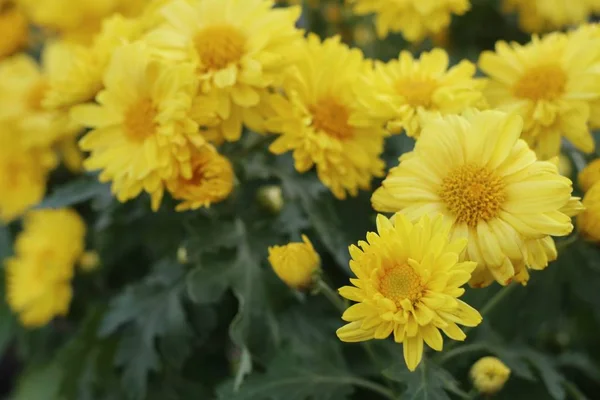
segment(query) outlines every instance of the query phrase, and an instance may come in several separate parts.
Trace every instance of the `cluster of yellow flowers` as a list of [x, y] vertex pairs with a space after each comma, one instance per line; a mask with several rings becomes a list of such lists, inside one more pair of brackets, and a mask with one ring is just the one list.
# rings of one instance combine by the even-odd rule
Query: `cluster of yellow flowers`
[[[42, 210], [29, 212], [24, 219], [24, 228], [15, 242], [15, 255], [6, 261], [7, 293], [7, 302], [18, 315], [23, 325], [36, 327], [44, 325], [57, 315], [66, 315], [72, 298], [71, 282], [76, 264], [84, 254], [86, 229], [83, 221], [77, 213], [68, 209], [59, 210]], [[90, 262], [84, 262], [84, 267], [88, 267]]]

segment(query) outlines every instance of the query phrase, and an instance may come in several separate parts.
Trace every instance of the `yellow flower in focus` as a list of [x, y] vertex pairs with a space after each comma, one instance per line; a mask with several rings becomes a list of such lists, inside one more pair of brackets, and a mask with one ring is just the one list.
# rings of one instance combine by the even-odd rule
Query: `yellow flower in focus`
[[443, 49], [435, 49], [430, 52], [424, 52], [416, 61], [408, 51], [402, 51], [398, 59], [385, 63], [377, 62], [373, 76], [365, 77], [365, 86], [356, 96], [363, 102], [375, 118], [388, 121], [388, 129], [393, 133], [399, 133], [404, 129], [409, 137], [418, 136], [424, 119], [426, 121], [429, 111], [444, 114], [458, 114], [471, 107], [477, 106], [483, 99], [482, 90], [485, 84], [483, 80], [474, 78], [476, 68], [474, 64], [465, 60], [449, 69], [449, 56]]
[[196, 125], [188, 116], [196, 86], [193, 68], [189, 63], [167, 64], [152, 60], [148, 48], [140, 42], [123, 46], [116, 50], [104, 78], [104, 89], [96, 98], [97, 104], [87, 104], [74, 107], [72, 117], [83, 125], [93, 128], [80, 142], [81, 149], [92, 153], [84, 163], [86, 170], [101, 170], [100, 180], [104, 182], [112, 181], [112, 189], [121, 203], [136, 197], [144, 190], [151, 195], [153, 210], [158, 209], [164, 192], [165, 181], [179, 177], [192, 178], [191, 141], [197, 145], [204, 143]]
[[403, 214], [396, 214], [393, 222], [379, 214], [377, 218], [377, 232], [367, 233], [367, 242], [361, 240], [358, 246], [350, 246], [351, 261], [350, 266], [357, 279], [352, 279], [353, 286], [346, 286], [338, 289], [342, 296], [357, 303], [346, 310], [341, 318], [349, 323], [336, 331], [338, 336], [344, 342], [356, 342], [374, 339], [385, 339], [393, 333], [395, 342], [403, 344], [404, 358], [409, 370], [414, 371], [422, 359], [424, 342], [435, 351], [442, 351], [443, 341], [440, 329], [451, 339], [462, 341], [467, 336], [456, 324], [473, 327], [483, 320], [478, 311], [458, 299], [465, 291], [462, 287], [467, 283], [476, 264], [470, 261], [460, 262], [458, 257], [468, 243], [464, 238], [452, 240], [448, 237], [452, 226], [440, 215], [432, 220], [426, 215], [413, 225]]
[[42, 1], [36, 0], [16, 0], [27, 16], [33, 23], [49, 30], [58, 32], [67, 41], [79, 44], [87, 45], [91, 43], [95, 35], [99, 32], [103, 19], [116, 13], [120, 13], [126, 16], [135, 16], [139, 14], [150, 0], [46, 0]]
[[68, 114], [60, 110], [54, 111], [43, 109], [43, 98], [47, 94], [48, 86], [45, 74], [33, 58], [23, 54], [19, 54], [4, 60], [0, 62], [0, 120], [11, 120], [13, 125], [19, 130], [20, 139], [25, 146], [35, 146], [48, 147], [60, 140], [73, 137], [79, 132], [79, 128], [69, 119]]
[[586, 193], [596, 182], [600, 181], [600, 157], [591, 162], [579, 173], [578, 178], [578, 182], [581, 189]]
[[495, 280], [504, 286], [514, 280], [525, 284], [529, 275], [525, 268], [542, 269], [555, 257], [555, 248], [551, 236], [567, 236], [573, 229], [570, 216], [560, 210], [571, 201], [572, 183], [568, 178], [559, 175], [557, 166], [550, 162], [538, 161], [534, 153], [520, 137], [523, 125], [522, 119], [516, 115], [508, 115], [499, 111], [473, 111], [461, 116], [449, 116], [433, 118], [426, 124], [413, 152], [402, 155], [399, 165], [391, 170], [380, 188], [373, 193], [372, 202], [376, 210], [388, 212], [401, 212], [414, 222], [423, 215], [441, 213], [452, 223], [452, 238], [468, 238], [468, 245], [464, 255], [466, 260], [478, 262], [470, 283], [474, 287], [487, 286]]
[[543, 160], [560, 154], [561, 136], [566, 137], [579, 149], [587, 153], [594, 151], [595, 144], [589, 130], [590, 108], [589, 102], [600, 97], [600, 74], [592, 68], [595, 60], [600, 56], [600, 39], [592, 40], [581, 35], [567, 35], [556, 33], [540, 38], [533, 36], [532, 42], [525, 45], [501, 42], [496, 43], [496, 52], [483, 52], [479, 62], [480, 68], [491, 78], [486, 93], [487, 99], [493, 107], [510, 112], [518, 112], [523, 118], [525, 123], [523, 137]]
[[48, 89], [43, 101], [44, 108], [53, 109], [59, 109], [91, 101], [103, 87], [103, 76], [114, 52], [117, 48], [140, 37], [142, 33], [141, 25], [137, 21], [125, 18], [120, 15], [114, 16], [103, 21], [102, 27], [90, 46], [86, 46], [65, 41], [56, 41], [47, 45], [44, 57], [44, 65], [47, 71], [48, 79]]
[[476, 362], [472, 367], [470, 371], [470, 375], [474, 386], [478, 392], [489, 395], [495, 394], [501, 390], [510, 376], [511, 371], [502, 361], [495, 357], [483, 357]]
[[174, 60], [192, 60], [196, 65], [196, 72], [200, 82], [200, 95], [216, 99], [216, 113], [222, 122], [219, 127], [220, 134], [226, 141], [235, 141], [240, 138], [243, 124], [256, 125], [256, 119], [261, 120], [261, 98], [268, 93], [271, 86], [279, 83], [282, 73], [297, 57], [297, 48], [302, 41], [302, 32], [294, 27], [300, 13], [300, 7], [273, 8], [273, 0], [197, 0], [193, 1], [175, 0], [162, 9], [168, 25], [148, 34], [148, 40], [159, 48], [161, 56]]
[[588, 190], [583, 199], [583, 205], [586, 209], [577, 216], [577, 227], [582, 237], [586, 240], [596, 243], [600, 243], [600, 183], [596, 183]]
[[347, 0], [353, 7], [354, 12], [359, 15], [375, 14], [375, 22], [378, 36], [383, 39], [391, 32], [401, 32], [407, 41], [418, 42], [433, 34], [436, 34], [450, 25], [452, 15], [462, 15], [470, 9], [470, 0], [351, 0]]
[[233, 190], [235, 177], [232, 166], [228, 159], [217, 153], [217, 152], [211, 145], [206, 145], [192, 152], [190, 161], [192, 173], [190, 177], [180, 176], [174, 180], [168, 181], [168, 188], [175, 199], [184, 201], [176, 207], [177, 211], [193, 210], [203, 207], [208, 207], [212, 204], [222, 201], [228, 197]]
[[7, 301], [12, 310], [19, 314], [19, 318], [24, 326], [37, 327], [45, 325], [56, 316], [67, 314], [72, 295], [70, 284], [76, 263], [84, 249], [85, 226], [83, 221], [73, 210], [64, 209], [60, 210], [45, 210], [33, 211], [27, 214], [24, 221], [24, 229], [17, 238], [15, 245], [15, 256], [6, 261]]
[[0, 119], [0, 194], [0, 222], [7, 223], [21, 216], [26, 210], [40, 202], [45, 194], [47, 177], [50, 171], [56, 166], [57, 162], [54, 152], [48, 147], [35, 147], [27, 146], [24, 142], [22, 133], [9, 121]]
[[596, 3], [596, 11], [598, 11], [598, 4], [597, 0], [503, 0], [503, 8], [505, 12], [517, 12], [519, 15], [519, 25], [524, 31], [532, 33], [556, 30], [563, 28], [570, 25], [577, 25], [586, 22], [594, 10], [592, 3]]
[[28, 42], [29, 31], [28, 22], [25, 16], [21, 10], [10, 2], [6, 3], [0, 1], [0, 59], [10, 56], [26, 46]]
[[302, 235], [303, 243], [290, 243], [286, 245], [269, 247], [268, 251], [269, 253], [268, 260], [277, 276], [290, 287], [299, 290], [308, 288], [311, 284], [314, 276], [318, 271], [320, 267], [320, 257], [315, 251], [309, 239], [304, 235]]
[[293, 150], [296, 170], [303, 173], [315, 166], [320, 180], [340, 199], [344, 199], [348, 193], [354, 197], [360, 189], [368, 190], [373, 176], [383, 176], [384, 163], [380, 158], [383, 148], [383, 122], [373, 121], [365, 104], [357, 99], [357, 78], [368, 71], [370, 64], [364, 60], [361, 50], [351, 49], [341, 43], [339, 37], [328, 39], [321, 43], [315, 35], [309, 35], [301, 60], [291, 72], [285, 86], [286, 97], [274, 94], [269, 101], [274, 113], [267, 123], [268, 129], [281, 135], [270, 145], [270, 151], [278, 155]]

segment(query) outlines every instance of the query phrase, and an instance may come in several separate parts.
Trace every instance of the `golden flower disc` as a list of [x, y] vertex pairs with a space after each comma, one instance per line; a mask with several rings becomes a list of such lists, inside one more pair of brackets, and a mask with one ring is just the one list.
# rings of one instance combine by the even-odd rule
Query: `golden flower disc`
[[547, 65], [542, 65], [530, 68], [516, 83], [513, 89], [515, 96], [536, 101], [541, 100], [554, 100], [564, 94], [567, 82], [567, 76], [563, 69], [557, 64], [551, 64]]
[[154, 135], [156, 131], [156, 125], [154, 121], [157, 114], [157, 110], [150, 99], [141, 99], [127, 110], [124, 121], [126, 137], [134, 142], [142, 142], [148, 137]]
[[202, 29], [194, 36], [194, 46], [203, 66], [208, 70], [219, 70], [225, 68], [229, 65], [240, 61], [246, 50], [246, 36], [238, 29], [229, 25], [213, 25]]
[[353, 134], [353, 130], [348, 122], [350, 114], [348, 108], [333, 97], [324, 97], [317, 102], [316, 105], [311, 108], [313, 119], [312, 123], [315, 130], [324, 132], [334, 138], [341, 140], [351, 138]]

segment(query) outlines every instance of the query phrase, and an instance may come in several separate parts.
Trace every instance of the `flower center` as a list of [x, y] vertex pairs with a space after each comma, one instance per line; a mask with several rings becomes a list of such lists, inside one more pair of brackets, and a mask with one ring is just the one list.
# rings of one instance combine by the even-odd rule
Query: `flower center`
[[379, 290], [382, 295], [395, 302], [398, 307], [404, 299], [408, 299], [412, 302], [417, 301], [422, 296], [423, 288], [420, 276], [416, 273], [410, 265], [404, 264], [394, 266], [386, 270], [380, 278], [379, 285]]
[[313, 117], [312, 124], [315, 130], [324, 132], [334, 138], [342, 140], [351, 138], [353, 135], [353, 128], [348, 124], [349, 112], [346, 106], [342, 104], [333, 97], [324, 97], [318, 101], [315, 105], [310, 108]]
[[425, 80], [402, 80], [396, 83], [396, 91], [405, 98], [407, 103], [414, 107], [420, 106], [426, 108], [432, 107], [432, 96], [437, 87], [437, 85], [435, 81], [429, 79]]
[[466, 164], [454, 169], [443, 179], [439, 196], [446, 205], [449, 211], [455, 215], [458, 223], [465, 223], [471, 227], [476, 227], [480, 220], [487, 221], [496, 217], [506, 199], [503, 180], [486, 168], [470, 164]]
[[533, 67], [529, 69], [519, 80], [514, 87], [513, 91], [515, 96], [536, 101], [541, 100], [553, 100], [564, 94], [567, 81], [567, 76], [562, 68], [556, 64], [550, 64]]
[[34, 111], [38, 111], [42, 110], [42, 102], [48, 88], [48, 84], [44, 81], [40, 81], [40, 82], [34, 85], [27, 95], [27, 104], [30, 109]]
[[139, 101], [130, 107], [125, 114], [124, 124], [126, 137], [134, 142], [141, 142], [156, 132], [156, 124], [154, 121], [156, 117], [157, 113], [156, 109], [150, 99], [145, 98]]
[[201, 29], [196, 35], [194, 39], [195, 48], [204, 68], [208, 70], [217, 70], [225, 68], [232, 63], [236, 63], [241, 59], [245, 52], [246, 42], [246, 37], [236, 28], [229, 25], [214, 25]]

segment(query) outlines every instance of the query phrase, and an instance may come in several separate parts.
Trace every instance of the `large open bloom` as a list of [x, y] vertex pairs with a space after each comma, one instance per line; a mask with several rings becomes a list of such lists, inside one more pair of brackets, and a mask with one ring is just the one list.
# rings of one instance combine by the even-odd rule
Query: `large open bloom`
[[560, 29], [570, 25], [577, 25], [586, 22], [592, 13], [598, 11], [598, 4], [597, 0], [503, 0], [503, 7], [506, 12], [511, 12], [516, 11], [519, 15], [519, 24], [522, 29], [528, 32], [534, 33]]
[[545, 161], [538, 161], [535, 154], [520, 137], [523, 125], [522, 119], [516, 115], [509, 115], [499, 111], [473, 111], [461, 116], [449, 116], [433, 118], [426, 124], [413, 151], [402, 156], [399, 165], [391, 170], [381, 186], [372, 196], [374, 209], [391, 212], [401, 211], [413, 222], [425, 214], [442, 213], [452, 224], [452, 237], [469, 239], [464, 258], [478, 262], [470, 284], [477, 287], [486, 286], [495, 280], [504, 286], [514, 280], [525, 284], [529, 276], [526, 267], [542, 269], [557, 255], [551, 236], [566, 236], [573, 230], [570, 216], [561, 209], [571, 205], [572, 182], [560, 175], [555, 164]]
[[203, 142], [197, 126], [188, 116], [196, 88], [193, 66], [185, 63], [167, 65], [153, 60], [146, 46], [140, 42], [123, 46], [116, 50], [104, 78], [105, 89], [96, 96], [97, 104], [88, 104], [75, 107], [72, 114], [75, 120], [94, 129], [80, 141], [80, 146], [91, 153], [84, 165], [89, 170], [101, 170], [100, 179], [104, 181], [112, 181], [112, 188], [120, 202], [136, 197], [143, 190], [151, 195], [153, 210], [158, 208], [164, 192], [165, 180], [174, 179], [180, 175], [187, 178], [192, 176], [191, 156], [192, 144], [200, 146]]
[[370, 67], [358, 49], [351, 49], [341, 43], [339, 37], [328, 39], [321, 43], [315, 35], [309, 35], [302, 59], [290, 73], [284, 87], [286, 96], [272, 95], [271, 100], [273, 115], [268, 122], [268, 129], [281, 135], [270, 145], [270, 150], [277, 155], [292, 150], [298, 172], [306, 172], [315, 164], [320, 179], [338, 198], [343, 199], [348, 194], [355, 196], [359, 189], [368, 189], [373, 176], [382, 176], [384, 164], [380, 157], [383, 150], [383, 123], [372, 119], [365, 104], [357, 100], [356, 91], [357, 78], [368, 71]]
[[401, 32], [406, 39], [411, 42], [420, 41], [429, 36], [437, 33], [449, 26], [452, 14], [461, 15], [470, 9], [470, 0], [349, 0], [355, 13], [361, 15], [375, 14], [375, 22], [378, 36], [383, 39], [391, 32]]
[[600, 97], [600, 75], [592, 68], [600, 53], [600, 39], [592, 40], [581, 35], [567, 35], [559, 33], [554, 33], [541, 38], [533, 37], [532, 42], [525, 45], [501, 42], [496, 43], [496, 52], [482, 52], [479, 63], [481, 69], [491, 78], [486, 93], [490, 105], [496, 108], [511, 112], [515, 111], [523, 117], [525, 123], [523, 137], [535, 150], [540, 158], [547, 159], [559, 154], [562, 135], [566, 137], [578, 148], [587, 153], [593, 152], [595, 145], [589, 130], [590, 110], [589, 102]]
[[430, 52], [425, 52], [416, 60], [409, 51], [402, 51], [398, 59], [385, 63], [377, 62], [371, 76], [362, 77], [365, 84], [356, 95], [359, 101], [363, 102], [373, 116], [388, 122], [387, 128], [393, 133], [397, 133], [404, 129], [408, 136], [417, 136], [420, 131], [423, 119], [427, 117], [427, 113], [432, 111], [444, 114], [456, 114], [482, 103], [483, 99], [482, 90], [485, 84], [483, 80], [474, 78], [476, 68], [474, 64], [465, 60], [449, 69], [449, 56], [443, 49], [435, 49]]
[[282, 72], [297, 58], [297, 46], [302, 42], [302, 32], [294, 27], [300, 13], [300, 7], [273, 9], [274, 2], [269, 0], [176, 0], [164, 7], [163, 12], [167, 24], [148, 35], [148, 40], [159, 48], [161, 56], [176, 60], [190, 60], [194, 62], [200, 82], [199, 95], [216, 99], [217, 107], [216, 112], [221, 121], [219, 128], [221, 136], [228, 141], [238, 141], [242, 132], [242, 124], [252, 124], [254, 120], [261, 119], [261, 94], [268, 93], [269, 88], [280, 81]]
[[44, 325], [57, 315], [67, 315], [72, 295], [70, 284], [76, 263], [83, 253], [86, 228], [82, 219], [73, 210], [61, 209], [59, 210], [42, 210], [29, 212], [24, 220], [24, 229], [17, 238], [15, 245], [15, 256], [6, 261], [7, 291], [7, 301], [11, 308], [18, 313], [21, 321], [25, 326], [36, 327]]
[[459, 261], [459, 256], [467, 244], [464, 238], [450, 240], [451, 224], [439, 216], [431, 219], [426, 215], [413, 225], [403, 214], [397, 214], [392, 222], [382, 215], [377, 216], [377, 232], [368, 232], [366, 241], [360, 241], [358, 246], [350, 246], [351, 259], [350, 266], [357, 278], [351, 280], [353, 286], [346, 286], [339, 289], [341, 296], [358, 303], [345, 310], [342, 318], [349, 323], [336, 331], [342, 341], [355, 342], [373, 339], [384, 339], [393, 333], [395, 342], [403, 343], [404, 357], [408, 368], [413, 372], [421, 360], [424, 342], [434, 350], [441, 351], [443, 346], [442, 330], [450, 339], [463, 341], [467, 335], [456, 324], [473, 327], [483, 320], [479, 312], [458, 298], [466, 291], [461, 287], [468, 281], [475, 266], [475, 262]]

